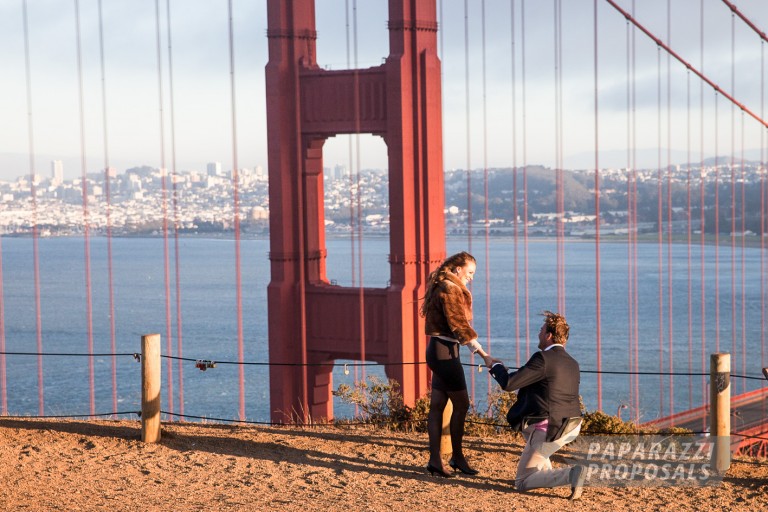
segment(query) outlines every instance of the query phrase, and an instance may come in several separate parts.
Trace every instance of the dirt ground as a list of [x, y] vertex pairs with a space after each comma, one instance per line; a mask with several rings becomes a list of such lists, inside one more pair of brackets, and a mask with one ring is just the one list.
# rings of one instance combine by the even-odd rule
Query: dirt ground
[[[140, 442], [140, 421], [85, 421], [0, 418], [0, 510], [46, 511], [51, 510], [351, 510], [394, 511], [536, 511], [589, 510], [599, 511], [704, 510], [768, 510], [768, 460], [735, 459], [720, 485], [704, 487], [586, 487], [581, 501], [568, 502], [569, 488], [541, 489], [526, 493], [514, 490], [514, 472], [522, 448], [519, 437], [507, 434], [485, 438], [467, 436], [465, 443], [468, 458], [481, 473], [475, 477], [459, 476], [449, 479], [430, 476], [426, 471], [427, 441], [425, 433], [393, 433], [368, 427], [271, 427], [192, 423], [162, 423], [162, 439], [157, 445]], [[554, 456], [555, 465], [567, 463], [568, 453]]]

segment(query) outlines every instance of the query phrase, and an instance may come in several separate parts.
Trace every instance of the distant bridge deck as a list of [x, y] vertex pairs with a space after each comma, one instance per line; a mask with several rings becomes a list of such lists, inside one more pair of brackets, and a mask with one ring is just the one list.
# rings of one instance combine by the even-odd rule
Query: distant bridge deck
[[[768, 386], [759, 389], [731, 397], [731, 434], [742, 434], [731, 436], [732, 453], [764, 457], [768, 457], [768, 440], [752, 438], [748, 436], [768, 437]], [[709, 404], [647, 422], [642, 426], [659, 428], [680, 427], [689, 429], [695, 432], [709, 432]]]

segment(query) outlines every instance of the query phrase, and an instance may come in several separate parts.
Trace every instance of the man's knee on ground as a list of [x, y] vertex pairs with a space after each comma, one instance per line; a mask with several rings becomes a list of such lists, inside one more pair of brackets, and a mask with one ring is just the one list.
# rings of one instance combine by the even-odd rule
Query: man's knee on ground
[[515, 482], [515, 489], [518, 491], [524, 492], [529, 490], [532, 488], [526, 485], [526, 481], [527, 477], [526, 478], [516, 479]]

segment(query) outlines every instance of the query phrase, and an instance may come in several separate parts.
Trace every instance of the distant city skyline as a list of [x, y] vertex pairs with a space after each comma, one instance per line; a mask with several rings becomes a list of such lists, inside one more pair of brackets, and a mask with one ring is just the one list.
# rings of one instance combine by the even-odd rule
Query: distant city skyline
[[[122, 169], [139, 164], [181, 170], [203, 169], [210, 160], [221, 161], [223, 168], [267, 166], [264, 67], [268, 61], [265, 0], [233, 4], [234, 71], [230, 69], [228, 5], [195, 0], [182, 4], [128, 0], [79, 3], [79, 19], [72, 3], [53, 0], [0, 3], [0, 69], [5, 80], [0, 106], [4, 121], [0, 127], [0, 179], [47, 170], [51, 160], [62, 160], [67, 179], [108, 166]], [[437, 0], [439, 30], [437, 37], [443, 72], [444, 168], [517, 167], [525, 164], [574, 169], [594, 167], [596, 145], [599, 150], [599, 167], [626, 167], [631, 150], [637, 168], [657, 167], [659, 158], [677, 163], [726, 154], [740, 154], [742, 146], [750, 159], [758, 159], [766, 130], [746, 116], [694, 76], [639, 30], [629, 30], [626, 19], [605, 1], [573, 0], [559, 2]], [[671, 48], [753, 112], [763, 115], [761, 39], [721, 2], [693, 0], [623, 0], [618, 3]], [[329, 69], [377, 67], [388, 54], [387, 1], [317, 0], [317, 65]], [[363, 133], [360, 137], [336, 136], [323, 147], [326, 167], [387, 168], [386, 148], [381, 138]], [[737, 7], [763, 31], [768, 27], [768, 12], [761, 0], [740, 0]], [[598, 40], [596, 85], [595, 80], [595, 32]], [[598, 142], [594, 141], [596, 110], [598, 114]], [[233, 144], [233, 105], [237, 138]], [[598, 31], [593, 29], [597, 4]]]

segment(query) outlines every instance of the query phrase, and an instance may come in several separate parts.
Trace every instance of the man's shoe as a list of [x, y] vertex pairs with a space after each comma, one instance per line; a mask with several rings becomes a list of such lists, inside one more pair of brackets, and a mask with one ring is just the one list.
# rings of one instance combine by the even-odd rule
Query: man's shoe
[[582, 493], [586, 475], [586, 468], [583, 466], [577, 465], [571, 468], [569, 476], [569, 480], [571, 487], [571, 493], [569, 497], [570, 500], [575, 500], [579, 499]]

